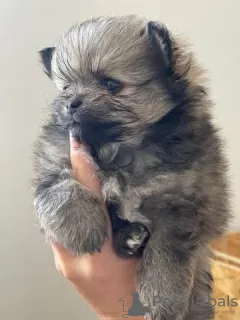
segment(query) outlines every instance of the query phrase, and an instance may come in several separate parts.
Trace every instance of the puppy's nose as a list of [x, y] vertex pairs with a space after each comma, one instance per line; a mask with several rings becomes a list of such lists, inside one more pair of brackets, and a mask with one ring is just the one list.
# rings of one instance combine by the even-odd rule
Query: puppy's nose
[[72, 114], [76, 112], [78, 108], [82, 105], [82, 100], [80, 98], [76, 98], [72, 100], [68, 103], [67, 108], [69, 113], [70, 112]]

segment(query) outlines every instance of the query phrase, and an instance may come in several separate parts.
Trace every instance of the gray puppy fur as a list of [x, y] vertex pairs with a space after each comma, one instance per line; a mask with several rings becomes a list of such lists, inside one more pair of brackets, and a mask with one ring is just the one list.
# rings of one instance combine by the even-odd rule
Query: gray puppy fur
[[[48, 239], [57, 241], [77, 255], [99, 251], [107, 237], [107, 226], [105, 211], [106, 203], [112, 220], [116, 251], [123, 257], [141, 255], [137, 270], [137, 289], [142, 303], [150, 308], [150, 319], [173, 320], [212, 320], [213, 312], [210, 301], [212, 279], [209, 264], [209, 243], [223, 232], [229, 218], [228, 197], [226, 179], [226, 165], [221, 149], [221, 141], [211, 119], [211, 102], [202, 76], [203, 72], [196, 62], [192, 52], [161, 23], [148, 21], [134, 16], [120, 17], [101, 17], [76, 25], [63, 35], [56, 47], [44, 49], [40, 52], [46, 73], [51, 77], [59, 93], [52, 104], [49, 122], [44, 127], [35, 149], [35, 206], [40, 226]], [[84, 187], [73, 179], [69, 154], [69, 130], [77, 141], [83, 141], [89, 150], [102, 186], [104, 201]]]

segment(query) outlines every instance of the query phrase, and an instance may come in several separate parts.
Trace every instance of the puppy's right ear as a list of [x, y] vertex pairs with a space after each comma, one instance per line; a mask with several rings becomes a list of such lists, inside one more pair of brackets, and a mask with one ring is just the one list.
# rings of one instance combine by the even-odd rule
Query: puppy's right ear
[[40, 54], [41, 60], [42, 63], [44, 68], [44, 72], [51, 78], [52, 78], [52, 70], [51, 66], [52, 58], [55, 48], [56, 47], [48, 47], [43, 49], [38, 52]]

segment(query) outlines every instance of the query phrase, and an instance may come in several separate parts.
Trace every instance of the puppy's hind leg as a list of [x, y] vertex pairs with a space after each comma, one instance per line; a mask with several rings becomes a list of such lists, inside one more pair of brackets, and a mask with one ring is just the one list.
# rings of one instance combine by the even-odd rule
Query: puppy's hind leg
[[185, 320], [210, 320], [214, 319], [214, 309], [211, 302], [212, 286], [213, 279], [211, 273], [209, 262], [207, 256], [209, 256], [205, 253], [205, 257], [199, 255], [197, 263], [197, 268], [194, 281], [194, 284], [190, 300], [189, 307], [188, 315], [186, 316]]
[[150, 318], [152, 320], [184, 320], [188, 311], [189, 301], [193, 283], [193, 270], [191, 266], [191, 259], [185, 258], [180, 261], [178, 255], [172, 248], [168, 246], [169, 242], [158, 234], [153, 233], [148, 242], [144, 250], [143, 255], [139, 263], [137, 275], [137, 287], [140, 299], [143, 305], [149, 308]]

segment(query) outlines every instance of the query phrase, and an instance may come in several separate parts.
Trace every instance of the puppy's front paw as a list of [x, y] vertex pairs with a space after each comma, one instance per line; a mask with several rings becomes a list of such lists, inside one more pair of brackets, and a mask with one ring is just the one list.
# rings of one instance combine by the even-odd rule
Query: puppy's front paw
[[83, 229], [75, 230], [75, 237], [70, 240], [67, 241], [66, 246], [68, 248], [76, 255], [80, 255], [88, 253], [93, 254], [97, 252], [101, 252], [101, 249], [104, 243], [108, 237], [107, 230], [107, 225], [106, 221], [96, 221], [93, 225], [88, 227], [84, 230]]
[[149, 231], [143, 224], [139, 223], [129, 223], [123, 227], [118, 230], [114, 235], [114, 237], [113, 241], [115, 249], [119, 256], [126, 258], [131, 257], [140, 257], [142, 254], [144, 248], [149, 238]]
[[73, 179], [59, 182], [51, 187], [42, 191], [35, 199], [35, 206], [41, 230], [43, 230], [47, 240], [58, 242], [73, 253], [77, 255], [88, 253], [92, 254], [100, 251], [103, 244], [107, 237], [107, 218], [104, 203], [100, 198], [93, 194], [83, 187]]

